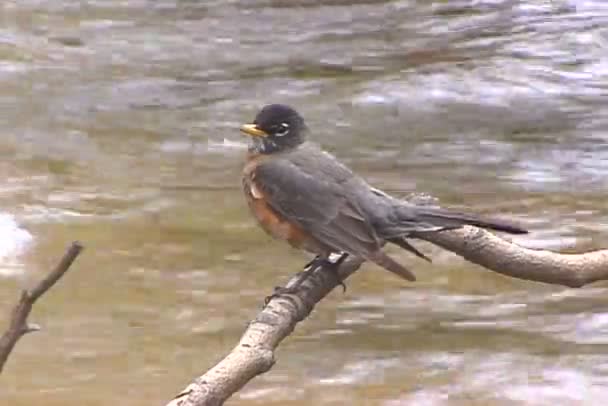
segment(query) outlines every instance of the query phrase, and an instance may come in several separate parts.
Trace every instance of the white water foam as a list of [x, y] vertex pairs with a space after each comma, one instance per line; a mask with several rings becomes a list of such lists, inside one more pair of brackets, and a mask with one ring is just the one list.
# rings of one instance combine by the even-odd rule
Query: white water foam
[[30, 247], [34, 237], [26, 230], [20, 227], [12, 215], [4, 213], [0, 213], [0, 277], [8, 277], [17, 275], [23, 273], [23, 268], [22, 264], [19, 260], [20, 256]]

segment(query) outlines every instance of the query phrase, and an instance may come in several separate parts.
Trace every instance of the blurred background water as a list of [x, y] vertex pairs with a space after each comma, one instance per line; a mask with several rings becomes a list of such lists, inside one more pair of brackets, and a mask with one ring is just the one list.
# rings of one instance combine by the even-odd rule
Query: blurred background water
[[[250, 218], [239, 189], [244, 140], [236, 129], [267, 102], [290, 103], [304, 115], [317, 141], [377, 186], [398, 195], [426, 193], [438, 198], [443, 205], [516, 219], [533, 232], [515, 240], [524, 246], [569, 251], [608, 247], [608, 5], [602, 0], [443, 1], [299, 0], [196, 1], [192, 0], [74, 1], [4, 0], [0, 5], [0, 318], [4, 322], [19, 290], [48, 271], [72, 240], [82, 240], [87, 249], [72, 270], [37, 306], [32, 317], [44, 330], [21, 339], [2, 374], [1, 405], [139, 405], [162, 404], [233, 346], [272, 288], [285, 282], [308, 258], [263, 234]], [[577, 290], [509, 279], [481, 269], [422, 242], [418, 246], [435, 260], [431, 266], [402, 252], [394, 252], [420, 279], [408, 285], [373, 266], [366, 266], [350, 280], [347, 293], [333, 292], [280, 348], [275, 368], [249, 385], [229, 402], [235, 405], [412, 405], [602, 405], [608, 397], [608, 285], [603, 283]]]

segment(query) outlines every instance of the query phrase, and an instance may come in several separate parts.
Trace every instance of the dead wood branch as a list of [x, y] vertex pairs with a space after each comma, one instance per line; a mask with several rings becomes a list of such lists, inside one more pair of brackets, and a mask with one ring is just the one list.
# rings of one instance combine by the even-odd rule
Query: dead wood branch
[[28, 324], [27, 319], [36, 301], [46, 292], [65, 274], [84, 247], [79, 243], [74, 241], [66, 252], [61, 260], [55, 268], [31, 290], [24, 289], [21, 293], [20, 298], [13, 310], [8, 329], [0, 339], [0, 374], [8, 357], [19, 339], [24, 335], [30, 332], [41, 329], [35, 325]]
[[[203, 375], [197, 378], [168, 404], [168, 406], [221, 405], [234, 393], [241, 389], [244, 385], [256, 376], [269, 370], [275, 363], [274, 352], [282, 340], [292, 333], [297, 323], [305, 319], [311, 312], [316, 304], [326, 296], [338, 283], [332, 272], [320, 269], [304, 281], [300, 287], [297, 295], [282, 295], [271, 300], [268, 304], [249, 325], [239, 342], [227, 356]], [[355, 258], [348, 258], [340, 268], [340, 277], [345, 279], [357, 270], [363, 262]], [[288, 282], [287, 287], [292, 286], [298, 278], [298, 274]]]
[[[297, 295], [288, 295], [273, 299], [250, 324], [236, 347], [223, 359], [211, 369], [196, 379], [174, 399], [167, 406], [216, 406], [221, 404], [253, 378], [269, 370], [275, 362], [274, 351], [283, 339], [293, 331], [297, 323], [309, 315], [315, 305], [337, 285], [330, 272], [319, 270], [303, 284]], [[516, 278], [574, 287], [579, 287], [595, 281], [608, 279], [608, 250], [595, 251], [583, 254], [562, 254], [541, 250], [526, 249], [471, 225], [455, 230], [417, 234], [416, 238], [425, 240], [457, 254], [492, 271]], [[356, 259], [348, 259], [340, 269], [343, 279], [358, 270], [362, 262]], [[291, 279], [290, 284], [296, 280], [297, 276]]]
[[580, 287], [593, 282], [608, 279], [608, 250], [601, 250], [578, 254], [562, 254], [545, 250], [527, 249], [476, 227], [468, 226], [447, 232], [422, 233], [416, 236], [461, 256], [467, 260], [490, 270], [510, 277], [571, 287]]

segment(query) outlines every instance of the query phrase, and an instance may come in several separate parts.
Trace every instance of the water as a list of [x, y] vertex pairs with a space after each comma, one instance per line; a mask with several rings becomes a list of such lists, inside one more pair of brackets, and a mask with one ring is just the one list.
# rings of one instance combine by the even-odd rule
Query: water
[[[249, 217], [239, 187], [244, 141], [236, 129], [267, 102], [291, 103], [304, 115], [316, 139], [377, 186], [398, 195], [428, 193], [447, 205], [516, 219], [534, 231], [517, 242], [530, 247], [574, 251], [607, 247], [608, 129], [608, 10], [602, 1], [262, 1], [59, 1], [7, 0], [0, 5], [0, 217], [0, 317], [6, 317], [20, 287], [29, 285], [52, 267], [72, 240], [81, 240], [87, 248], [72, 270], [37, 306], [32, 317], [44, 330], [21, 339], [2, 376], [1, 404], [98, 405], [163, 403], [232, 347], [273, 286], [284, 283], [308, 258], [265, 236]], [[419, 247], [434, 259], [432, 266], [395, 250], [400, 260], [414, 270], [420, 281], [409, 285], [370, 265], [350, 279], [346, 295], [334, 291], [280, 348], [276, 366], [233, 398], [230, 404], [481, 405], [600, 405], [608, 395], [606, 345], [608, 323], [605, 282], [577, 290], [509, 279], [485, 271], [422, 242]]]

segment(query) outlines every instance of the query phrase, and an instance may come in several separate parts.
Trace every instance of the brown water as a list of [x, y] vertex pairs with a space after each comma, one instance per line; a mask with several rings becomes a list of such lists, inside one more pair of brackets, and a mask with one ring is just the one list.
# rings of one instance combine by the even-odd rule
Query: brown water
[[[0, 405], [162, 405], [233, 346], [272, 288], [286, 281], [308, 258], [265, 236], [250, 219], [239, 189], [243, 141], [236, 128], [267, 102], [294, 104], [307, 120], [318, 141], [381, 188], [403, 195], [413, 192], [432, 194], [443, 204], [510, 216], [534, 231], [517, 243], [560, 251], [608, 247], [608, 9], [604, 1], [298, 1], [61, 0], [5, 0], [0, 4], [0, 300], [0, 317], [6, 317], [20, 287], [48, 271], [71, 240], [82, 240], [87, 250], [63, 281], [37, 305], [32, 317], [44, 330], [21, 339], [1, 378]], [[417, 244], [435, 260], [431, 266], [398, 251], [399, 259], [415, 271], [420, 281], [408, 285], [370, 265], [350, 279], [347, 294], [334, 293], [279, 348], [277, 365], [230, 400], [233, 405], [580, 405], [602, 405], [608, 397], [608, 291], [606, 282], [578, 290], [508, 279], [483, 270], [429, 245]]]

